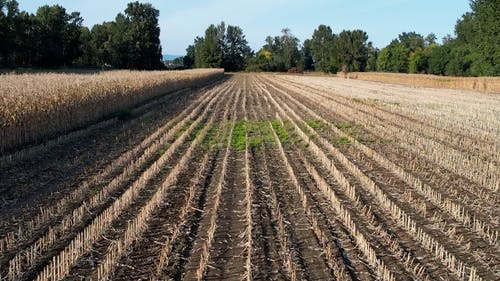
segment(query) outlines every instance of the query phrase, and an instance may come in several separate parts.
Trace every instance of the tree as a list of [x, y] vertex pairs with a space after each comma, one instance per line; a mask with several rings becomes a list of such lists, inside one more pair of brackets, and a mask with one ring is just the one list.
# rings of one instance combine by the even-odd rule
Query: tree
[[38, 45], [36, 46], [38, 51], [36, 57], [38, 64], [42, 66], [57, 66], [70, 64], [74, 59], [80, 55], [80, 36], [82, 20], [77, 12], [68, 15], [63, 7], [58, 5], [50, 6], [46, 5], [41, 7], [37, 11], [35, 21], [35, 29], [38, 36], [37, 41]]
[[294, 67], [298, 67], [301, 61], [301, 54], [299, 50], [299, 40], [292, 34], [288, 28], [283, 28], [281, 36], [273, 36], [275, 37], [267, 36], [266, 39], [266, 43], [259, 52], [261, 56], [259, 60], [265, 67], [264, 71], [286, 71]]
[[13, 43], [14, 49], [10, 51], [11, 55], [11, 63], [18, 66], [27, 65], [34, 65], [34, 54], [38, 51], [36, 48], [37, 37], [35, 29], [35, 16], [26, 12], [22, 11], [17, 16], [15, 22], [15, 34]]
[[404, 44], [400, 42], [396, 39], [391, 42], [388, 46], [382, 49], [378, 57], [377, 62], [377, 69], [381, 71], [396, 72], [408, 72], [409, 56], [409, 51]]
[[292, 35], [289, 28], [282, 29], [281, 44], [283, 46], [282, 53], [283, 59], [285, 70], [287, 70], [298, 66], [300, 60], [299, 43], [299, 39]]
[[367, 46], [368, 48], [368, 58], [366, 67], [366, 71], [376, 71], [377, 69], [377, 59], [380, 52], [381, 51], [377, 48], [373, 47], [373, 46], [372, 42], [369, 42]]
[[433, 44], [436, 44], [437, 36], [433, 33], [432, 32], [430, 33], [425, 37], [424, 42], [424, 47], [427, 47]]
[[194, 41], [194, 47], [195, 59], [194, 64], [196, 68], [200, 68], [207, 67], [205, 64], [206, 58], [205, 59], [204, 45], [204, 41], [205, 41], [203, 37], [196, 37]]
[[0, 43], [0, 66], [27, 65], [31, 65], [33, 62], [33, 54], [37, 51], [34, 45], [36, 43], [34, 25], [34, 15], [19, 10], [18, 2], [14, 0], [9, 1], [0, 1]]
[[121, 13], [119, 13], [116, 17], [114, 22], [111, 22], [109, 26], [109, 37], [107, 42], [106, 49], [109, 53], [110, 61], [110, 65], [116, 68], [133, 68], [129, 61], [130, 45], [134, 43], [129, 37], [129, 22], [126, 17], [126, 16]]
[[316, 70], [326, 72], [332, 72], [331, 61], [331, 54], [333, 50], [333, 45], [334, 35], [331, 28], [325, 25], [320, 25], [316, 30], [315, 28], [311, 41], [311, 51], [312, 57], [314, 61], [314, 66]]
[[271, 52], [263, 48], [259, 51], [258, 51], [255, 57], [249, 59], [249, 62], [247, 66], [247, 70], [252, 71], [274, 71], [273, 60], [273, 56]]
[[226, 71], [237, 71], [245, 69], [246, 60], [249, 55], [251, 51], [242, 29], [240, 27], [228, 25], [226, 32], [224, 48], [224, 54], [222, 66]]
[[237, 26], [228, 25], [226, 28], [226, 23], [222, 22], [218, 25], [211, 24], [205, 31], [205, 37], [196, 37], [193, 45], [188, 47], [185, 62], [185, 66], [193, 65], [198, 68], [206, 67], [211, 68], [223, 68], [228, 71], [236, 71], [243, 70], [246, 66], [246, 62], [251, 54], [251, 50], [246, 39], [242, 29]]
[[414, 53], [417, 49], [423, 49], [425, 40], [424, 40], [423, 36], [415, 32], [404, 32], [398, 36], [399, 42], [403, 44], [409, 51], [410, 53]]
[[163, 68], [162, 57], [162, 49], [160, 43], [160, 29], [158, 23], [159, 11], [150, 4], [144, 4], [137, 2], [133, 2], [128, 4], [124, 14], [120, 13], [117, 15], [114, 22], [109, 22], [94, 26], [91, 32], [91, 41], [92, 49], [95, 53], [93, 61], [99, 65], [110, 64], [114, 67], [118, 68], [141, 69], [151, 70]]
[[412, 73], [424, 73], [427, 71], [428, 67], [428, 55], [426, 51], [427, 49], [418, 48], [416, 51], [410, 54], [409, 63], [409, 72]]
[[306, 39], [303, 44], [301, 52], [302, 60], [301, 67], [305, 70], [314, 70], [314, 60], [312, 56], [312, 42], [310, 39]]
[[127, 30], [126, 31], [126, 38], [128, 45], [128, 59], [126, 64], [128, 68], [143, 69], [157, 69], [162, 68], [162, 51], [159, 38], [160, 34], [160, 30], [158, 22], [159, 14], [159, 10], [155, 9], [150, 3], [145, 4], [137, 2], [128, 3], [125, 13]]
[[266, 43], [259, 52], [259, 55], [258, 59], [264, 68], [261, 70], [270, 71], [284, 71], [286, 70], [284, 62], [283, 53], [283, 46], [282, 41], [280, 36], [270, 37], [272, 36], [267, 36], [265, 40]]
[[463, 44], [459, 44], [455, 42], [451, 46], [451, 51], [449, 55], [449, 60], [446, 66], [445, 71], [445, 75], [464, 76], [470, 76], [470, 70], [472, 63], [471, 54], [469, 46]]
[[205, 32], [205, 36], [203, 41], [202, 50], [202, 57], [204, 58], [202, 63], [202, 67], [217, 68], [221, 67], [223, 58], [223, 46], [222, 44], [224, 35], [220, 33], [225, 31], [225, 24], [223, 23], [218, 27], [214, 25], [210, 25]]
[[92, 65], [101, 66], [112, 63], [111, 51], [111, 47], [112, 43], [111, 41], [114, 23], [108, 22], [104, 22], [106, 23], [94, 25], [91, 30], [90, 35], [90, 43], [89, 43], [92, 55], [91, 61]]
[[[474, 32], [475, 34], [474, 27], [475, 29], [474, 24], [473, 14], [469, 12], [465, 14], [464, 14], [461, 19], [458, 20], [455, 26], [456, 43], [461, 45], [464, 44], [472, 44], [474, 41]], [[453, 40], [448, 40], [451, 41]]]
[[368, 58], [368, 42], [367, 44], [368, 37], [365, 31], [359, 30], [348, 31], [344, 30], [337, 37], [335, 41], [336, 43], [336, 49], [339, 55], [340, 61], [342, 66], [342, 70], [349, 71], [365, 71], [366, 65]]
[[16, 20], [19, 13], [18, 2], [14, 0], [15, 1], [8, 1], [2, 0], [0, 3], [0, 42], [2, 42], [0, 45], [0, 65], [11, 65], [13, 61], [13, 57], [12, 54], [16, 48], [15, 41], [14, 41], [16, 34]]
[[379, 53], [376, 64], [377, 66], [377, 70], [380, 71], [388, 72], [391, 71], [391, 66], [390, 62], [391, 56], [391, 52], [389, 48], [390, 47], [384, 47]]
[[188, 68], [192, 68], [194, 66], [195, 62], [195, 46], [193, 45], [189, 45], [186, 50], [186, 54], [183, 58], [183, 63], [184, 67]]
[[81, 42], [80, 47], [79, 45], [80, 54], [75, 60], [76, 63], [80, 65], [87, 66], [91, 66], [93, 65], [92, 61], [93, 51], [91, 46], [91, 42], [92, 38], [91, 35], [91, 31], [86, 27], [82, 26], [80, 32], [79, 42]]
[[83, 23], [83, 18], [81, 17], [79, 12], [73, 12], [68, 16], [66, 30], [64, 38], [64, 46], [63, 55], [65, 63], [70, 64], [76, 59], [80, 57], [84, 54], [83, 47], [84, 41], [82, 41], [82, 33], [85, 30], [82, 25]]
[[409, 52], [405, 45], [402, 43], [397, 43], [392, 47], [391, 54], [391, 67], [394, 72], [406, 73], [408, 72], [408, 68]]
[[78, 12], [67, 13], [65, 8], [58, 5], [50, 6], [46, 5], [39, 7], [35, 15], [19, 11], [17, 0], [0, 0], [0, 62], [0, 66], [25, 65], [35, 65], [45, 67], [67, 66], [75, 63], [81, 65], [101, 65], [110, 64], [118, 68], [157, 69], [163, 67], [159, 36], [160, 32], [158, 24], [159, 11], [155, 9], [149, 4], [142, 4], [138, 2], [129, 3], [124, 14], [118, 14], [115, 21], [94, 26], [91, 30], [83, 26], [83, 19]]
[[500, 1], [496, 0], [471, 0], [470, 4], [472, 11], [472, 28], [474, 32], [472, 44], [473, 58], [473, 62], [471, 66], [472, 73], [476, 75], [500, 75], [500, 16]]
[[409, 72], [416, 73], [425, 71], [427, 60], [423, 55], [423, 51], [426, 47], [427, 42], [431, 42], [435, 40], [435, 35], [429, 34], [425, 40], [422, 35], [413, 32], [403, 32], [387, 46], [381, 51], [377, 60], [377, 69], [381, 71], [396, 72], [406, 73]]
[[430, 50], [428, 62], [429, 66], [429, 68], [428, 72], [432, 74], [440, 75], [444, 75], [446, 72], [446, 67], [449, 61], [450, 48], [446, 43], [445, 45], [439, 46], [435, 46]]

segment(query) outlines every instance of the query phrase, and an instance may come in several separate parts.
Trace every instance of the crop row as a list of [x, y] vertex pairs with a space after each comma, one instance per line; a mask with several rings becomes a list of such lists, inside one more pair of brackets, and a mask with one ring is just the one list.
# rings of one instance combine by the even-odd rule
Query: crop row
[[222, 77], [222, 70], [193, 70], [195, 71], [164, 72], [148, 72], [126, 71], [106, 72], [95, 75], [56, 74], [22, 75], [1, 75], [0, 90], [2, 98], [0, 102], [0, 155], [14, 149], [18, 149], [27, 144], [35, 143], [47, 138], [52, 138], [59, 134], [73, 130], [91, 123], [122, 110], [135, 106], [152, 98], [187, 87], [198, 86]]

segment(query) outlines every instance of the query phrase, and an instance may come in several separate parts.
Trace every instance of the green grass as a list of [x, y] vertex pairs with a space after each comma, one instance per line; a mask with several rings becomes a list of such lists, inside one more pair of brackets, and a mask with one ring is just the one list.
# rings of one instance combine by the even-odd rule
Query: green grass
[[203, 149], [207, 151], [211, 149], [214, 146], [221, 143], [219, 142], [220, 137], [218, 137], [218, 125], [214, 123], [208, 131], [207, 134], [204, 139], [202, 145]]
[[276, 133], [282, 144], [286, 144], [290, 143], [290, 137], [287, 131], [284, 129], [279, 120], [274, 120], [272, 121], [271, 122], [272, 126]]
[[[201, 145], [203, 150], [208, 150], [214, 147], [218, 147], [222, 148], [226, 146], [229, 135], [228, 135], [230, 126], [234, 125], [233, 132], [231, 138], [231, 148], [240, 151], [245, 150], [247, 140], [249, 148], [260, 148], [266, 143], [275, 145], [274, 138], [271, 128], [268, 121], [227, 121], [221, 125], [226, 128], [224, 133], [218, 132], [221, 124], [213, 124], [209, 129]], [[271, 125], [278, 137], [284, 147], [295, 145], [300, 148], [304, 149], [308, 146], [295, 131], [295, 129], [290, 121], [284, 121], [283, 126], [278, 119], [271, 120]], [[390, 141], [383, 139], [362, 138], [358, 136], [360, 127], [347, 122], [337, 123], [336, 126], [345, 129], [344, 131], [359, 141], [365, 142], [378, 142], [383, 143]], [[348, 145], [351, 143], [347, 137], [333, 137], [331, 142], [335, 145]], [[323, 129], [327, 128], [328, 124], [315, 120], [307, 120], [310, 127]], [[201, 124], [194, 129], [187, 139], [189, 141], [193, 141], [205, 125]], [[305, 124], [299, 127], [305, 130]], [[166, 145], [164, 150], [169, 149]], [[248, 138], [245, 137], [248, 132]], [[310, 135], [311, 139], [315, 137]]]
[[181, 136], [183, 132], [187, 130], [190, 127], [193, 122], [192, 120], [188, 120], [184, 126], [175, 132], [174, 137], [177, 138]]
[[245, 150], [245, 136], [248, 131], [248, 142], [249, 148], [255, 148], [262, 147], [264, 143], [274, 143], [274, 138], [270, 129], [267, 121], [237, 121], [233, 133], [231, 147], [237, 150]]
[[339, 122], [335, 124], [335, 128], [336, 127], [339, 129], [344, 130], [349, 129], [353, 127], [353, 124], [349, 122], [345, 121], [341, 121], [343, 122]]
[[367, 137], [363, 136], [359, 136], [354, 138], [359, 142], [364, 144], [371, 143], [379, 143], [381, 144], [393, 142], [392, 141], [391, 139], [381, 138]]
[[337, 145], [338, 146], [343, 145], [347, 145], [351, 144], [350, 140], [346, 137], [333, 137], [332, 142], [333, 145]]
[[189, 135], [186, 140], [189, 142], [192, 142], [203, 129], [206, 123], [200, 122], [196, 127]]
[[270, 129], [267, 121], [252, 121], [247, 123], [247, 127], [249, 134], [249, 140], [248, 138], [250, 148], [255, 148], [262, 147], [264, 143], [274, 143], [274, 138]]
[[391, 101], [387, 101], [384, 103], [388, 105], [401, 106], [401, 103], [399, 102]]
[[315, 130], [319, 130], [321, 131], [328, 130], [329, 126], [328, 124], [322, 121], [313, 119], [310, 119], [306, 120], [306, 122], [309, 126]]
[[165, 143], [159, 151], [159, 155], [161, 156], [169, 149], [171, 145], [170, 143], [166, 143], [166, 145]]
[[231, 147], [237, 150], [245, 150], [246, 146], [246, 130], [247, 124], [243, 121], [237, 121], [235, 124], [231, 141]]

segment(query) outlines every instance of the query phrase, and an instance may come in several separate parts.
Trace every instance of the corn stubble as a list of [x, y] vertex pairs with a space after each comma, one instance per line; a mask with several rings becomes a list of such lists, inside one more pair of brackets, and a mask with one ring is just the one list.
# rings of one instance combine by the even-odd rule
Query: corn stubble
[[[494, 96], [477, 94], [482, 98], [474, 109], [478, 120], [468, 120], [464, 114], [451, 115], [471, 100], [460, 91], [458, 100], [450, 100], [454, 92], [437, 93], [415, 88], [381, 88], [380, 100], [372, 100], [374, 93], [367, 93], [372, 84], [324, 78], [259, 74], [239, 74], [218, 85], [200, 90], [201, 94], [174, 118], [125, 152], [87, 182], [78, 184], [72, 192], [13, 231], [3, 234], [0, 240], [0, 262], [7, 267], [0, 272], [8, 280], [25, 280], [32, 276], [38, 281], [59, 280], [74, 276], [76, 270], [90, 252], [98, 253], [97, 263], [78, 272], [93, 280], [113, 280], [124, 276], [120, 268], [128, 262], [127, 253], [151, 242], [144, 240], [152, 234], [158, 246], [140, 273], [146, 280], [167, 280], [176, 276], [188, 280], [205, 280], [225, 270], [234, 272], [236, 280], [258, 280], [274, 274], [288, 280], [302, 280], [314, 275], [324, 274], [335, 280], [434, 280], [440, 277], [449, 280], [480, 281], [497, 280], [500, 248], [498, 240], [498, 211], [491, 208], [498, 202], [498, 146], [491, 137], [499, 134], [489, 120], [499, 102]], [[53, 94], [38, 105], [33, 98], [22, 97], [32, 114], [20, 114], [8, 122], [12, 127], [19, 119], [28, 124], [29, 116], [43, 120], [49, 114], [55, 118], [54, 126], [25, 134], [30, 137], [14, 137], [5, 142], [4, 149], [21, 145], [44, 134], [57, 134], [74, 127], [57, 125], [69, 112], [68, 107], [81, 105], [80, 124], [96, 120], [109, 113], [100, 108], [93, 118], [85, 119], [91, 104], [101, 102], [116, 108], [145, 101], [133, 98], [140, 91], [148, 99], [166, 90], [161, 73], [116, 72], [81, 78], [80, 87], [86, 83], [99, 94], [91, 98], [91, 91], [75, 94], [76, 90], [67, 84], [57, 89], [70, 89], [67, 94]], [[202, 84], [220, 75], [219, 71], [201, 70], [176, 74], [171, 90]], [[231, 217], [244, 231], [233, 241], [226, 240], [224, 219], [239, 206], [240, 217]], [[161, 219], [165, 224], [148, 233], [160, 209], [178, 207], [174, 216]], [[255, 208], [265, 208], [270, 216], [268, 237], [261, 237], [263, 217]], [[241, 250], [241, 257], [221, 257], [220, 251], [234, 246]], [[279, 272], [259, 273], [263, 263], [276, 263]], [[456, 177], [462, 186], [442, 186], [447, 176]], [[254, 144], [250, 140], [265, 132], [269, 134], [266, 142]], [[13, 95], [7, 95], [11, 111], [3, 111], [5, 116], [16, 112]], [[231, 192], [240, 192], [238, 204], [230, 205]], [[111, 242], [103, 238], [110, 230], [117, 231]], [[429, 101], [442, 105], [442, 112], [428, 106]], [[97, 193], [90, 192], [100, 181], [106, 181]], [[318, 256], [319, 264], [309, 264], [315, 252]], [[242, 169], [232, 169], [234, 161], [240, 161]], [[182, 196], [172, 196], [174, 188], [183, 191]], [[188, 177], [186, 186], [178, 186], [182, 177]], [[234, 146], [234, 138], [244, 142], [244, 146]], [[126, 87], [120, 79], [129, 79], [131, 89]], [[462, 119], [466, 124], [446, 125]], [[266, 242], [274, 244], [264, 254]], [[434, 169], [424, 172], [421, 163]], [[442, 114], [446, 124], [435, 121]], [[480, 148], [480, 141], [484, 141], [489, 149]], [[406, 89], [406, 95], [397, 93], [396, 89]], [[58, 87], [46, 85], [48, 93]], [[456, 133], [463, 126], [473, 129]], [[366, 134], [380, 141], [367, 141]], [[233, 171], [241, 173], [241, 177], [233, 177]]]
[[443, 76], [419, 74], [406, 74], [392, 73], [370, 72], [353, 72], [346, 75], [342, 73], [338, 73], [337, 76], [348, 78], [388, 83], [394, 83], [398, 84], [423, 87], [437, 88], [478, 91], [496, 93], [500, 93], [500, 78], [496, 77], [461, 77]]

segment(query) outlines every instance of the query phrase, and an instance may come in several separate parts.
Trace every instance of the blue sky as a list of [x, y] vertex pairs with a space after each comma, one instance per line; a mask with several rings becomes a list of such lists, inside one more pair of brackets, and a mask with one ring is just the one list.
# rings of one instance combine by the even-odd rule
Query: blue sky
[[[345, 29], [361, 29], [367, 32], [370, 40], [379, 48], [383, 47], [399, 34], [406, 31], [415, 31], [424, 35], [434, 32], [439, 39], [453, 32], [456, 21], [461, 15], [470, 10], [468, 0], [300, 0], [255, 0], [247, 1], [225, 0], [185, 0], [181, 1], [152, 0], [140, 2], [149, 2], [160, 11], [161, 39], [164, 53], [183, 55], [187, 46], [192, 43], [195, 36], [202, 35], [207, 26], [212, 23], [218, 23], [223, 20], [228, 24], [241, 26], [251, 47], [256, 51], [262, 46], [267, 35], [278, 35], [283, 27], [287, 27], [302, 41], [311, 37], [314, 30], [319, 24], [330, 25], [336, 34]], [[64, 6], [68, 12], [80, 11], [85, 21], [83, 25], [90, 26], [115, 19], [116, 14], [123, 11], [130, 0], [87, 0], [83, 1], [67, 0], [18, 0], [21, 9], [34, 13], [39, 6], [57, 4]]]

